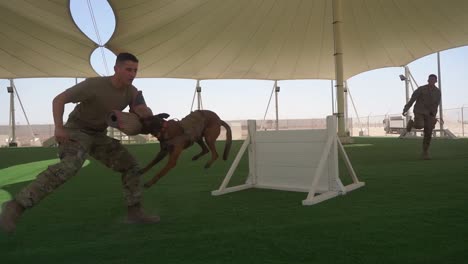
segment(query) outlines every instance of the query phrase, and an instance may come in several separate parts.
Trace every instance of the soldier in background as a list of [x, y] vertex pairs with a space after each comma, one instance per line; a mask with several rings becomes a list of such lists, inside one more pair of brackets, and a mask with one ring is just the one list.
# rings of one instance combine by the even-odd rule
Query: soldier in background
[[414, 120], [410, 119], [408, 122], [406, 130], [410, 132], [412, 128], [420, 129], [424, 127], [424, 133], [422, 158], [427, 160], [430, 159], [429, 148], [431, 142], [433, 130], [437, 121], [436, 116], [441, 99], [441, 93], [438, 87], [434, 86], [437, 81], [437, 76], [434, 74], [430, 74], [428, 78], [428, 84], [417, 88], [413, 93], [410, 100], [408, 102], [404, 107], [402, 115], [406, 116], [409, 109], [415, 101], [416, 103], [413, 110], [414, 114]]

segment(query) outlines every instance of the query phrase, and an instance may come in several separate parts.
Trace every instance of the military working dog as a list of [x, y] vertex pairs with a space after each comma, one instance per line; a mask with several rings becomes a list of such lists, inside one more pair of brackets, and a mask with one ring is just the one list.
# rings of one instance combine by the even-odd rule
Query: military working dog
[[194, 156], [191, 160], [196, 160], [211, 151], [211, 159], [205, 164], [205, 168], [209, 168], [218, 157], [218, 154], [216, 150], [215, 143], [220, 134], [221, 126], [226, 129], [226, 141], [223, 156], [223, 160], [227, 160], [232, 142], [232, 134], [230, 126], [218, 116], [215, 112], [208, 110], [197, 110], [192, 112], [181, 120], [165, 120], [170, 116], [164, 113], [141, 119], [142, 127], [142, 133], [150, 134], [156, 137], [160, 142], [160, 151], [152, 161], [145, 167], [141, 171], [142, 175], [150, 169], [169, 154], [169, 159], [165, 167], [161, 170], [149, 181], [144, 184], [144, 188], [149, 188], [176, 166], [177, 161], [182, 151], [192, 145], [196, 142], [202, 149], [200, 153]]

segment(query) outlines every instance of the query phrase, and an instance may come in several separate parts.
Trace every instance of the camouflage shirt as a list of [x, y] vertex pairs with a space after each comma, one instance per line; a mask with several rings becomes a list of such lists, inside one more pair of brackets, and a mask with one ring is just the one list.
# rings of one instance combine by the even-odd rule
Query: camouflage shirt
[[66, 126], [68, 127], [86, 129], [94, 131], [102, 131], [106, 130], [108, 126], [106, 122], [106, 118], [109, 112], [113, 110], [122, 110], [132, 103], [133, 97], [137, 89], [132, 85], [128, 86], [123, 89], [118, 89], [114, 87], [111, 81], [111, 77], [95, 77], [93, 78], [89, 78], [82, 82], [72, 87], [67, 90], [73, 103], [79, 103], [70, 114]]
[[439, 89], [435, 86], [431, 87], [430, 85], [425, 85], [416, 89], [412, 95], [411, 98], [405, 106], [403, 111], [406, 113], [416, 100], [416, 103], [413, 110], [415, 114], [427, 114], [432, 116], [436, 116], [440, 102], [441, 98], [441, 93]]

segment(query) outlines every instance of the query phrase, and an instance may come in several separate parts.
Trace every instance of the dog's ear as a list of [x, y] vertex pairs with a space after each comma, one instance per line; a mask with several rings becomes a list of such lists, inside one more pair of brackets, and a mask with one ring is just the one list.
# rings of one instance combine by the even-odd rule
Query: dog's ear
[[170, 115], [166, 113], [160, 113], [156, 115], [158, 117], [163, 119], [167, 119]]

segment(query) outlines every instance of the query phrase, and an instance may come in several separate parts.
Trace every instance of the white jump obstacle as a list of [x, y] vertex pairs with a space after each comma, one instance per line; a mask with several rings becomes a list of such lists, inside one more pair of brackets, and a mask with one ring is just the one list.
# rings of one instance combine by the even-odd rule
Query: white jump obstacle
[[[358, 180], [350, 161], [337, 135], [337, 122], [335, 116], [327, 116], [327, 129], [268, 131], [257, 131], [255, 120], [248, 120], [248, 135], [218, 190], [211, 192], [214, 196], [252, 188], [256, 188], [303, 192], [308, 192], [307, 198], [302, 201], [302, 205], [312, 205], [362, 187], [366, 184]], [[227, 187], [244, 153], [248, 148], [249, 174], [244, 184], [236, 186]], [[339, 177], [338, 162], [338, 153], [341, 154], [353, 183], [343, 187], [343, 185]]]

